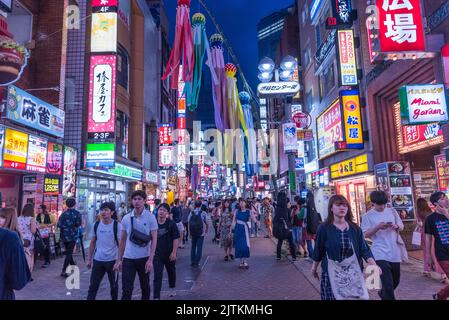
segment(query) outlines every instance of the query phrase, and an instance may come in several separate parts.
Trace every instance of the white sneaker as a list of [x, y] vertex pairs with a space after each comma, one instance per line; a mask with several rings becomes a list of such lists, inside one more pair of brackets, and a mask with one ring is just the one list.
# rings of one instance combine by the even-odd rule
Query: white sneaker
[[169, 297], [175, 297], [176, 295], [176, 289], [174, 288], [169, 288]]

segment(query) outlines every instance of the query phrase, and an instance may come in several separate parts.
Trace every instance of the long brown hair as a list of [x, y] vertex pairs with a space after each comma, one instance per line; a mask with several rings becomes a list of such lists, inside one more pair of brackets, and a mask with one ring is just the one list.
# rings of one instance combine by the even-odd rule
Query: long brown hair
[[344, 196], [340, 195], [334, 195], [329, 199], [328, 210], [328, 214], [327, 218], [325, 222], [326, 224], [331, 225], [334, 223], [334, 215], [332, 211], [332, 208], [334, 204], [339, 205], [344, 204], [349, 208], [345, 217], [346, 223], [347, 221], [350, 226], [357, 226], [353, 221], [354, 216], [352, 212], [351, 207], [348, 201]]
[[27, 203], [23, 208], [21, 214], [21, 216], [28, 217], [34, 217], [34, 206], [35, 205]]
[[418, 198], [417, 201], [417, 214], [420, 220], [424, 221], [432, 212], [432, 210], [429, 205], [426, 199], [422, 198]]
[[19, 236], [21, 239], [21, 235], [18, 228], [17, 215], [17, 211], [15, 208], [9, 207], [11, 208], [0, 208], [0, 217], [7, 219], [5, 223], [4, 228], [16, 232]]

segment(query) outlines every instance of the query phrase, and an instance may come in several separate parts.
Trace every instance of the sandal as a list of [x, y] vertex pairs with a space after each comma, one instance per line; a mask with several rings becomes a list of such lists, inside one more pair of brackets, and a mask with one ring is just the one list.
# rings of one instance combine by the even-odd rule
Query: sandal
[[245, 262], [243, 265], [243, 266], [245, 269], [249, 269], [249, 265]]
[[241, 269], [245, 268], [245, 265], [242, 263], [240, 263], [239, 268]]

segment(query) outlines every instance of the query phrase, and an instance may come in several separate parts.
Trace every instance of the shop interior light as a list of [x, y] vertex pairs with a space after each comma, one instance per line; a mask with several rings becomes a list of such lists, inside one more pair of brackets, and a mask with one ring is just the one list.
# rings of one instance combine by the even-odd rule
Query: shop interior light
[[267, 57], [264, 57], [260, 62], [258, 67], [261, 72], [266, 72], [270, 73], [274, 71], [275, 65], [273, 60]]
[[295, 58], [291, 56], [286, 56], [282, 61], [280, 65], [281, 69], [285, 71], [292, 71], [297, 67], [297, 63]]

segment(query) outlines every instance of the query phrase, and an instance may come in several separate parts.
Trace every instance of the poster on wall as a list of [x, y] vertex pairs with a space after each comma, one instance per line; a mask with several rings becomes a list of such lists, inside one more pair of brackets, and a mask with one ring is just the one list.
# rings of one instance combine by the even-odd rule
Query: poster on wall
[[88, 116], [88, 138], [94, 140], [102, 141], [107, 140], [114, 139], [115, 135], [115, 109], [116, 105], [115, 101], [116, 97], [116, 55], [101, 55], [99, 56], [91, 56], [90, 75], [89, 109]]
[[46, 169], [47, 159], [47, 140], [42, 138], [31, 135], [29, 135], [28, 146], [28, 152], [26, 170], [41, 173], [45, 173]]
[[38, 98], [15, 86], [11, 85], [8, 88], [6, 115], [8, 119], [26, 126], [49, 134], [60, 138], [64, 138], [65, 113], [64, 111]]
[[48, 142], [47, 160], [46, 169], [46, 173], [51, 174], [60, 175], [62, 174], [63, 152], [63, 146], [52, 142]]
[[64, 146], [64, 167], [62, 189], [63, 198], [74, 197], [76, 193], [76, 176], [77, 154], [77, 150], [68, 146]]
[[329, 108], [317, 117], [317, 130], [318, 148], [319, 158], [321, 159], [329, 156], [336, 152], [337, 153], [336, 142], [343, 141], [343, 133], [341, 111], [340, 105], [340, 101], [336, 100]]
[[3, 163], [3, 167], [6, 168], [21, 170], [25, 170], [26, 166], [28, 146], [28, 134], [24, 133], [8, 128], [6, 128], [5, 133], [4, 159]]

